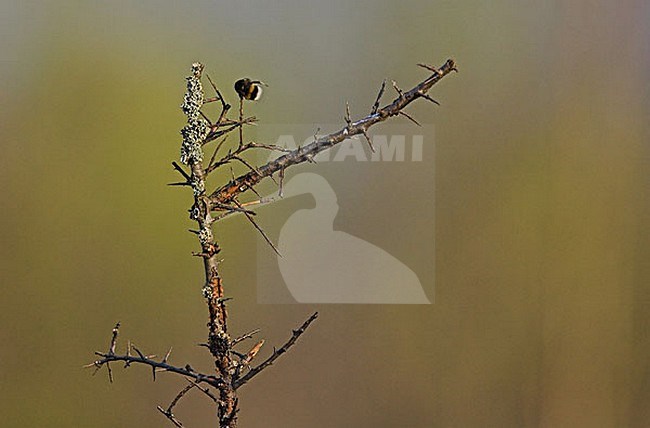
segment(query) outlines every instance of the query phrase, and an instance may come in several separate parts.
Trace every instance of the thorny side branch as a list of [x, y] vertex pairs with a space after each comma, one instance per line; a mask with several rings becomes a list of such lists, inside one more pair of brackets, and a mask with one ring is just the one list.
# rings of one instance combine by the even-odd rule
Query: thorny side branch
[[251, 368], [248, 373], [235, 381], [235, 389], [239, 388], [263, 370], [269, 366], [283, 354], [292, 346], [296, 343], [297, 339], [304, 333], [309, 326], [318, 316], [318, 312], [316, 312], [300, 326], [297, 330], [293, 330], [291, 338], [280, 348], [274, 351], [272, 355], [259, 365], [254, 368]]
[[[159, 361], [154, 360], [155, 355], [145, 355], [139, 349], [129, 342], [125, 354], [115, 354], [120, 323], [117, 323], [112, 332], [112, 337], [108, 352], [103, 353], [98, 351], [94, 353], [101, 358], [85, 366], [86, 368], [95, 367], [95, 373], [105, 365], [109, 375], [109, 381], [113, 382], [112, 372], [110, 365], [111, 362], [125, 362], [124, 367], [127, 368], [132, 364], [142, 364], [151, 367], [153, 380], [156, 381], [156, 373], [161, 372], [170, 372], [182, 375], [193, 379], [198, 383], [206, 383], [216, 388], [222, 385], [222, 380], [213, 375], [209, 375], [197, 372], [188, 364], [183, 367], [175, 366], [168, 363], [171, 352], [171, 350]], [[135, 355], [131, 354], [135, 350]]]
[[256, 169], [238, 177], [226, 185], [213, 192], [210, 196], [210, 201], [214, 204], [226, 204], [232, 201], [235, 196], [251, 188], [267, 177], [272, 176], [275, 172], [282, 171], [291, 166], [310, 161], [319, 153], [355, 135], [364, 135], [367, 139], [367, 132], [370, 127], [389, 118], [401, 114], [410, 119], [402, 110], [419, 97], [437, 103], [427, 93], [431, 88], [444, 77], [453, 71], [457, 71], [455, 62], [450, 58], [438, 69], [431, 66], [420, 65], [434, 73], [407, 92], [400, 91], [397, 85], [393, 85], [398, 93], [398, 97], [391, 103], [378, 110], [379, 100], [384, 91], [385, 83], [384, 83], [370, 115], [358, 121], [347, 123], [345, 127], [338, 131], [328, 135], [323, 136], [308, 144], [298, 148]]

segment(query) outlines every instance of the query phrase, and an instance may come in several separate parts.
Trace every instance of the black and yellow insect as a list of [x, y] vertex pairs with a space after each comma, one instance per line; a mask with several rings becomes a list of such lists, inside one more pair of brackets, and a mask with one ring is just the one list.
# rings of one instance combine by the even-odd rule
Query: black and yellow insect
[[241, 99], [256, 101], [260, 99], [262, 94], [262, 85], [266, 86], [263, 82], [259, 81], [254, 81], [248, 78], [244, 78], [237, 81], [234, 86], [236, 92], [237, 92]]

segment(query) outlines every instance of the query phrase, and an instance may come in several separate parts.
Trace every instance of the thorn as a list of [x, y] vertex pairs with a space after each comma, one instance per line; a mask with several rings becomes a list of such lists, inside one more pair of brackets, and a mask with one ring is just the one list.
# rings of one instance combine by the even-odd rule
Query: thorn
[[373, 115], [377, 113], [381, 101], [381, 97], [382, 97], [385, 90], [386, 83], [386, 79], [384, 79], [372, 109], [371, 112]]
[[440, 103], [434, 99], [432, 98], [428, 95], [423, 93], [419, 93], [419, 96], [426, 99], [431, 102], [439, 106], [440, 106]]
[[166, 354], [162, 361], [162, 363], [167, 363], [169, 357], [171, 353], [173, 348], [171, 346], [169, 350]]
[[185, 178], [187, 182], [191, 182], [191, 178], [184, 170], [176, 161], [173, 161], [172, 164], [175, 170], [176, 170]]
[[115, 353], [116, 344], [119, 331], [120, 323], [118, 321], [112, 331], [112, 337], [109, 348], [109, 355], [114, 355]]
[[351, 119], [349, 103], [346, 100], [346, 111], [344, 119], [347, 124], [348, 128], [351, 124]]
[[281, 199], [282, 198], [284, 194], [283, 191], [283, 185], [285, 173], [285, 169], [283, 168], [281, 168], [279, 172], [279, 190], [278, 195]]
[[404, 96], [403, 91], [398, 87], [397, 83], [393, 80], [391, 80], [392, 85], [393, 87], [399, 95], [400, 98], [403, 98]]
[[400, 114], [404, 116], [414, 123], [418, 126], [420, 126], [422, 125], [409, 115], [403, 111], [400, 110], [399, 113]]
[[132, 345], [132, 349], [133, 348], [142, 360], [146, 359], [146, 358], [142, 352], [134, 345]]
[[371, 139], [369, 135], [368, 136], [367, 131], [364, 127], [363, 132], [362, 132], [365, 138], [372, 153], [374, 153], [376, 152]]
[[[127, 357], [130, 357], [131, 355], [131, 349], [132, 345], [131, 344], [131, 340], [127, 341], [127, 348], [126, 353]], [[126, 361], [124, 367], [124, 368], [128, 368], [130, 365], [130, 361]]]
[[422, 63], [418, 63], [417, 65], [430, 71], [438, 75], [442, 74], [441, 73], [439, 70], [432, 66], [427, 64]]
[[[269, 244], [276, 254], [280, 257], [282, 256], [277, 248], [263, 230], [255, 221], [251, 215], [245, 210], [242, 211], [247, 218], [260, 233], [268, 244]], [[233, 201], [238, 207], [238, 208], [242, 209], [241, 204], [237, 200], [233, 199]]]

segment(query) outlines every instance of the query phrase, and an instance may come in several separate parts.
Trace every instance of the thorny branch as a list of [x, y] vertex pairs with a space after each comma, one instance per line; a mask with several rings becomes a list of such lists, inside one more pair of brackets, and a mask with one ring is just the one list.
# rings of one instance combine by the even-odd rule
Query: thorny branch
[[259, 365], [257, 367], [253, 368], [245, 375], [235, 381], [235, 389], [239, 388], [263, 370], [269, 366], [283, 354], [288, 351], [289, 348], [295, 344], [297, 340], [306, 330], [313, 321], [318, 317], [318, 313], [316, 312], [300, 326], [297, 330], [293, 330], [291, 338], [280, 348], [274, 351], [272, 355]]
[[[154, 361], [155, 355], [145, 355], [129, 341], [127, 348], [126, 353], [121, 355], [115, 353], [120, 322], [114, 328], [112, 332], [112, 337], [108, 352], [103, 353], [98, 351], [94, 353], [101, 358], [85, 366], [86, 368], [95, 367], [96, 369], [95, 373], [104, 366], [106, 366], [109, 374], [109, 381], [113, 382], [112, 372], [110, 366], [110, 362], [125, 362], [124, 368], [128, 368], [133, 363], [146, 365], [151, 367], [153, 380], [155, 380], [157, 372], [170, 372], [182, 375], [193, 379], [198, 383], [206, 383], [217, 388], [223, 383], [218, 377], [197, 372], [188, 364], [183, 367], [178, 366], [174, 366], [168, 363], [171, 349], [161, 361]], [[131, 354], [132, 350], [136, 351], [136, 355]]]
[[[250, 364], [260, 353], [265, 340], [260, 340], [245, 353], [233, 349], [260, 331], [255, 329], [234, 339], [229, 338], [226, 302], [231, 299], [225, 296], [223, 282], [219, 272], [220, 261], [217, 257], [221, 250], [213, 235], [212, 227], [215, 222], [232, 214], [243, 213], [277, 253], [275, 246], [253, 218], [257, 213], [250, 208], [275, 201], [275, 197], [261, 197], [254, 187], [267, 177], [275, 181], [272, 174], [279, 173], [278, 198], [283, 196], [283, 183], [286, 167], [312, 161], [317, 154], [355, 135], [363, 135], [371, 151], [375, 150], [368, 132], [369, 127], [395, 116], [400, 115], [419, 125], [417, 121], [403, 110], [418, 97], [439, 104], [426, 93], [441, 79], [456, 69], [454, 61], [450, 59], [439, 68], [424, 64], [417, 64], [433, 74], [405, 93], [394, 82], [390, 81], [398, 96], [391, 103], [379, 108], [386, 88], [384, 80], [369, 115], [357, 121], [352, 120], [348, 103], [345, 110], [345, 126], [339, 131], [317, 138], [312, 142], [294, 150], [255, 142], [244, 143], [242, 127], [256, 124], [257, 118], [244, 116], [244, 100], [241, 95], [237, 120], [227, 119], [231, 107], [210, 77], [205, 75], [215, 93], [213, 97], [205, 98], [201, 80], [204, 68], [199, 62], [192, 65], [192, 75], [187, 78], [187, 90], [181, 107], [188, 120], [182, 131], [181, 160], [188, 170], [177, 163], [171, 164], [184, 180], [170, 185], [191, 187], [195, 200], [190, 210], [190, 218], [197, 222], [198, 230], [192, 232], [198, 236], [202, 251], [193, 254], [203, 259], [205, 278], [203, 292], [208, 308], [208, 341], [203, 345], [209, 349], [215, 365], [215, 374], [198, 373], [188, 364], [182, 367], [169, 364], [171, 348], [160, 361], [153, 355], [145, 355], [129, 341], [124, 355], [116, 353], [120, 323], [113, 328], [108, 352], [94, 352], [100, 358], [85, 367], [95, 367], [95, 373], [106, 365], [110, 382], [114, 382], [111, 362], [123, 362], [125, 369], [134, 363], [150, 367], [154, 382], [158, 372], [169, 372], [181, 375], [189, 382], [174, 398], [167, 408], [156, 407], [176, 427], [183, 428], [183, 424], [173, 413], [173, 409], [186, 394], [195, 388], [201, 391], [216, 404], [219, 428], [233, 428], [237, 427], [238, 403], [237, 390], [271, 365], [291, 348], [317, 318], [318, 313], [312, 314], [279, 349], [274, 348], [270, 356], [253, 368]], [[206, 177], [227, 164], [231, 170], [232, 180], [209, 194], [206, 190]], [[283, 154], [278, 158], [258, 167], [248, 162], [243, 156], [252, 149], [277, 151]], [[204, 104], [217, 102], [221, 107], [217, 120], [213, 122], [202, 109]], [[238, 142], [224, 155], [218, 156], [228, 135], [237, 130]], [[206, 166], [204, 163], [203, 146], [222, 137]], [[257, 200], [240, 202], [237, 195], [250, 190], [258, 196]], [[236, 178], [231, 168], [234, 162], [244, 165], [249, 171]], [[221, 212], [215, 217], [210, 216], [213, 211]]]
[[323, 136], [308, 144], [298, 148], [258, 168], [236, 178], [229, 183], [210, 194], [210, 200], [214, 203], [226, 204], [232, 201], [235, 196], [251, 188], [267, 177], [271, 176], [276, 172], [301, 163], [307, 162], [315, 157], [319, 153], [355, 135], [363, 134], [367, 138], [367, 132], [370, 127], [389, 118], [400, 114], [410, 118], [403, 110], [411, 103], [420, 97], [438, 103], [426, 94], [430, 89], [444, 77], [453, 71], [457, 71], [455, 62], [449, 58], [439, 69], [429, 66], [433, 74], [405, 93], [398, 88], [396, 84], [392, 84], [398, 93], [397, 98], [391, 103], [382, 108], [378, 109], [380, 98], [384, 91], [385, 83], [383, 84], [376, 102], [371, 114], [360, 120], [349, 123], [339, 131]]

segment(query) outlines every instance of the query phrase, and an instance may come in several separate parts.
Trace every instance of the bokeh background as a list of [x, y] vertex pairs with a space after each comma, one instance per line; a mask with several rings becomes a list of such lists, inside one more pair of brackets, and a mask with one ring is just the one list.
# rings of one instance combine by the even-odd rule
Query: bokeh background
[[[173, 345], [173, 361], [209, 371], [211, 364], [205, 349], [195, 346], [204, 340], [206, 311], [200, 295], [201, 268], [190, 252], [196, 249], [195, 237], [187, 233], [190, 195], [163, 185], [176, 179], [169, 162], [178, 157], [184, 78], [192, 61], [202, 60], [223, 88], [247, 74], [270, 83], [266, 99], [253, 113], [267, 123], [338, 123], [346, 100], [354, 106], [370, 106], [382, 79], [389, 76], [407, 87], [424, 77], [416, 62], [442, 63], [449, 56], [457, 59], [460, 71], [433, 88], [441, 108], [423, 102], [409, 109], [415, 116], [436, 126], [435, 221], [435, 304], [423, 306], [324, 305], [257, 305], [255, 269], [250, 261], [254, 232], [244, 221], [230, 221], [215, 231], [224, 249], [223, 275], [233, 297], [231, 322], [234, 334], [261, 326], [268, 344], [279, 344], [314, 308], [321, 312], [320, 319], [288, 356], [241, 390], [241, 427], [649, 427], [650, 380], [649, 154], [650, 7], [647, 2], [564, 1], [403, 2], [227, 1], [2, 2], [0, 6], [0, 173], [2, 210], [0, 216], [0, 425], [8, 427], [157, 427], [170, 425], [154, 408], [169, 403], [183, 381], [162, 375], [154, 385], [146, 368], [115, 369], [115, 384], [80, 367], [93, 360], [93, 351], [106, 348], [114, 321], [122, 321], [122, 345], [128, 337], [147, 352], [161, 354]], [[197, 393], [181, 403], [175, 412], [189, 427], [214, 426], [211, 403]]]

